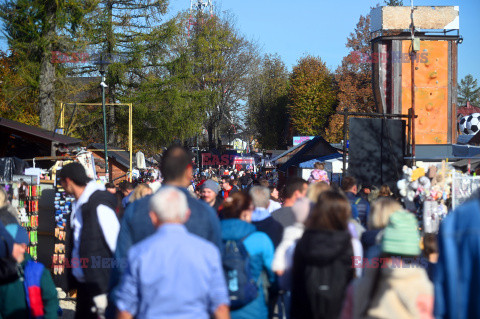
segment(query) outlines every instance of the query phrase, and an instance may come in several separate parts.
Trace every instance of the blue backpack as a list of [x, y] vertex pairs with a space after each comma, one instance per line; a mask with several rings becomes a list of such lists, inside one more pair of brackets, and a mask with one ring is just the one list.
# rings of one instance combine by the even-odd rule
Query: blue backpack
[[255, 300], [258, 294], [258, 287], [251, 274], [250, 267], [250, 257], [243, 243], [244, 240], [248, 235], [239, 240], [228, 240], [224, 242], [222, 262], [230, 299], [230, 305], [231, 309], [238, 309]]

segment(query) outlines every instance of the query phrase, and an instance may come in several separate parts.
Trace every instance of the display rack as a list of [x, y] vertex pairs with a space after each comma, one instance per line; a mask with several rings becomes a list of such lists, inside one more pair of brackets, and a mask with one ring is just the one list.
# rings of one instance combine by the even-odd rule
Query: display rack
[[65, 268], [69, 267], [69, 263], [65, 256], [66, 256], [67, 250], [66, 240], [68, 231], [67, 226], [67, 221], [72, 210], [72, 204], [74, 200], [74, 197], [67, 194], [61, 185], [58, 177], [56, 176], [54, 205], [55, 211], [55, 241], [53, 259], [52, 265], [53, 269], [54, 281], [57, 287], [64, 287], [66, 279], [65, 272]]
[[29, 237], [29, 246], [27, 247], [27, 251], [35, 261], [38, 259], [37, 249], [38, 243], [38, 229], [39, 213], [38, 204], [42, 188], [38, 185], [34, 184], [34, 180], [29, 176], [25, 176], [24, 178], [9, 182], [3, 182], [1, 183], [6, 190], [9, 200], [18, 213], [18, 218], [22, 226], [27, 230]]

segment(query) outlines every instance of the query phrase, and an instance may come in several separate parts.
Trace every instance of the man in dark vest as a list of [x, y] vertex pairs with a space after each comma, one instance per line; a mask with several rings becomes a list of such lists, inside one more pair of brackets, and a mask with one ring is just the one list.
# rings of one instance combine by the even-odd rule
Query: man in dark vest
[[59, 174], [60, 182], [65, 191], [75, 197], [70, 218], [70, 225], [72, 229], [71, 254], [68, 258], [72, 266], [71, 270], [73, 287], [77, 288], [77, 300], [75, 318], [103, 318], [107, 304], [107, 295], [111, 269], [110, 265], [115, 251], [120, 225], [115, 213], [117, 202], [115, 196], [105, 190], [104, 185], [92, 181], [87, 177], [84, 167], [79, 163], [71, 163], [63, 167]]

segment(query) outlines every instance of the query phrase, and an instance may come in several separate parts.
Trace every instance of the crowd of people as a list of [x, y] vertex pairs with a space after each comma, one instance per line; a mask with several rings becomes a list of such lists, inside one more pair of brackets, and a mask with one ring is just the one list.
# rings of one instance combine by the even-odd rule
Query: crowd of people
[[[385, 186], [374, 199], [369, 186], [360, 187], [354, 177], [345, 176], [340, 185], [331, 185], [322, 163], [317, 163], [308, 181], [298, 177], [289, 178], [281, 188], [272, 175], [225, 167], [200, 171], [194, 168], [191, 154], [181, 146], [172, 146], [164, 152], [160, 165], [162, 185], [121, 183], [118, 188], [112, 184], [103, 185], [89, 179], [80, 163], [71, 163], [62, 168], [59, 174], [61, 186], [76, 199], [69, 222], [71, 238], [67, 252], [73, 266], [69, 273], [69, 288], [77, 290], [75, 318], [223, 318], [246, 319], [293, 318], [480, 318], [480, 308], [477, 297], [480, 232], [480, 201], [474, 198], [449, 214], [442, 224], [440, 234], [424, 234], [416, 216], [406, 210]], [[0, 318], [56, 318], [59, 313], [58, 300], [50, 273], [43, 265], [32, 261], [25, 249], [29, 240], [25, 230], [15, 222], [0, 191]]]

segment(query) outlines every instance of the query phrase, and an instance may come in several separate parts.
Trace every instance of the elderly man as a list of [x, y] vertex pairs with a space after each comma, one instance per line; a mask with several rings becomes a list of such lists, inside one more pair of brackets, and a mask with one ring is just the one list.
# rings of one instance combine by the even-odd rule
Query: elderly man
[[266, 233], [272, 241], [275, 248], [279, 245], [283, 235], [283, 226], [271, 216], [268, 210], [270, 195], [270, 191], [268, 188], [261, 186], [255, 186], [250, 189], [249, 193], [252, 198], [253, 206], [254, 204], [255, 209], [252, 214], [252, 224], [256, 226], [257, 230]]
[[161, 188], [150, 200], [150, 217], [157, 230], [153, 235], [133, 246], [129, 253], [127, 270], [116, 293], [116, 304], [119, 311], [117, 319], [134, 318], [208, 318], [212, 316], [218, 319], [229, 318], [229, 299], [222, 267], [220, 254], [216, 246], [205, 240], [188, 232], [184, 224], [190, 215], [185, 194], [173, 187], [166, 186]]

